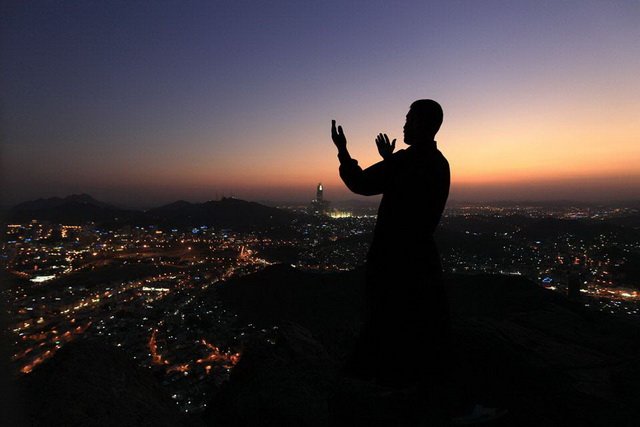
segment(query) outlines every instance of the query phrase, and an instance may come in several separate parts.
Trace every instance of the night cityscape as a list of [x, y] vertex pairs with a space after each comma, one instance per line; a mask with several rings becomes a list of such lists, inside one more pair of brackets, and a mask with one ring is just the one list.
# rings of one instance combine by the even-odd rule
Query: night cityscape
[[210, 1], [7, 1], [0, 2], [0, 310], [0, 420], [1, 427], [423, 427], [483, 424], [498, 427], [599, 426], [640, 426], [640, 103], [640, 2], [634, 0], [497, 1], [448, 0], [280, 2]]
[[[300, 270], [327, 273], [353, 270], [363, 265], [375, 220], [375, 209], [360, 208], [354, 211], [332, 209], [319, 193], [305, 212], [304, 207], [280, 207], [281, 212], [298, 212], [285, 232], [260, 229], [242, 231], [203, 224], [186, 228], [163, 228], [156, 225], [140, 226], [128, 224], [109, 228], [95, 222], [61, 224], [39, 219], [5, 225], [1, 256], [3, 272], [10, 286], [3, 290], [13, 340], [12, 362], [16, 375], [29, 375], [66, 344], [82, 337], [93, 337], [125, 350], [134, 361], [158, 375], [182, 412], [198, 412], [204, 410], [212, 390], [226, 380], [235, 363], [242, 357], [240, 349], [246, 336], [272, 342], [274, 331], [239, 322], [235, 313], [216, 296], [215, 287], [228, 279], [254, 273], [272, 264], [287, 263]], [[550, 292], [561, 293], [590, 309], [636, 318], [640, 313], [640, 231], [634, 225], [640, 210], [632, 207], [599, 207], [486, 204], [456, 204], [445, 211], [438, 236], [445, 273], [515, 275], [525, 277]]]

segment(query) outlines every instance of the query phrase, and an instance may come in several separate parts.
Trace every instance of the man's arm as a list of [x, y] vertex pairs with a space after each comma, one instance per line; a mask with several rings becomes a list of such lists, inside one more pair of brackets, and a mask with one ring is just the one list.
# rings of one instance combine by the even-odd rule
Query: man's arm
[[362, 195], [372, 195], [381, 194], [384, 190], [389, 163], [384, 161], [375, 164], [364, 170], [358, 164], [357, 160], [352, 159], [347, 149], [347, 142], [342, 127], [338, 126], [337, 131], [335, 120], [332, 120], [332, 139], [338, 150], [338, 158], [340, 162], [339, 174], [345, 184], [352, 192]]
[[350, 158], [346, 161], [341, 160], [339, 171], [341, 178], [347, 187], [354, 193], [367, 196], [380, 194], [384, 192], [388, 165], [386, 161], [379, 162], [363, 170], [355, 159]]

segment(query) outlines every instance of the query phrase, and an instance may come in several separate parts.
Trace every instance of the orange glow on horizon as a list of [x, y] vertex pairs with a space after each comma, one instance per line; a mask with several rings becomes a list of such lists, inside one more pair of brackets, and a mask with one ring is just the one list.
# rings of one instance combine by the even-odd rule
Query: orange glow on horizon
[[[606, 112], [603, 106], [575, 103], [582, 100], [556, 100], [557, 105], [545, 105], [542, 101], [529, 105], [497, 105], [495, 98], [491, 104], [479, 106], [477, 111], [470, 111], [467, 104], [445, 106], [445, 123], [437, 136], [438, 146], [450, 163], [452, 176], [452, 197], [475, 197], [470, 189], [479, 189], [489, 199], [512, 197], [521, 185], [547, 186], [557, 192], [587, 199], [619, 194], [626, 198], [637, 198], [640, 185], [640, 143], [640, 126], [635, 113], [638, 102], [620, 102]], [[144, 168], [139, 168], [135, 157], [119, 160], [113, 173], [96, 169], [97, 184], [113, 193], [145, 194], [151, 207], [181, 199], [198, 202], [229, 196], [256, 201], [302, 201], [314, 199], [316, 182], [325, 183], [327, 200], [337, 201], [356, 197], [347, 190], [338, 175], [338, 159], [329, 135], [330, 119], [328, 115], [323, 127], [319, 117], [303, 117], [301, 123], [293, 123], [284, 131], [261, 132], [260, 128], [249, 127], [241, 137], [248, 140], [257, 139], [251, 133], [259, 133], [262, 139], [258, 146], [250, 146], [242, 141], [234, 141], [233, 150], [221, 152], [214, 146], [202, 146], [200, 151], [161, 158]], [[397, 149], [407, 148], [401, 140], [404, 117], [395, 110], [375, 112], [376, 121], [362, 117], [336, 117], [344, 125], [351, 154], [363, 168], [380, 161], [373, 139], [377, 131], [387, 131], [390, 137], [398, 139]], [[468, 195], [460, 195], [459, 188], [464, 188]], [[118, 195], [106, 198], [117, 201]], [[582, 188], [575, 192], [578, 181]], [[510, 192], [501, 194], [506, 187]], [[546, 198], [542, 191], [538, 197]]]
[[[495, 113], [501, 120], [490, 119], [488, 112], [477, 117], [449, 117], [437, 137], [439, 148], [450, 162], [452, 174], [452, 186], [509, 185], [524, 182], [562, 186], [564, 180], [581, 180], [586, 183], [609, 182], [621, 177], [627, 182], [640, 183], [637, 165], [640, 164], [640, 125], [631, 120], [628, 111], [618, 117], [600, 117], [595, 111], [588, 111], [580, 117], [572, 117], [569, 112], [555, 111], [555, 116], [539, 111], [530, 112], [528, 118], [507, 110]], [[185, 188], [208, 189], [209, 194], [230, 195], [257, 194], [268, 189], [267, 193], [285, 193], [308, 194], [309, 199], [313, 198], [313, 187], [319, 180], [326, 184], [328, 193], [348, 194], [338, 176], [338, 162], [334, 147], [330, 140], [327, 127], [326, 135], [307, 138], [304, 144], [286, 144], [280, 141], [267, 141], [251, 155], [241, 152], [226, 155], [224, 163], [203, 157], [186, 168], [181, 165], [173, 165], [153, 173], [145, 179], [134, 179], [141, 186], [161, 182], [163, 188], [175, 188], [176, 194]], [[377, 125], [368, 126], [372, 131], [363, 131], [363, 125], [351, 132], [345, 123], [351, 154], [364, 168], [380, 160], [372, 139]], [[400, 140], [402, 120], [388, 134]], [[402, 142], [398, 141], [398, 149], [407, 148]], [[304, 133], [297, 128], [293, 135]]]

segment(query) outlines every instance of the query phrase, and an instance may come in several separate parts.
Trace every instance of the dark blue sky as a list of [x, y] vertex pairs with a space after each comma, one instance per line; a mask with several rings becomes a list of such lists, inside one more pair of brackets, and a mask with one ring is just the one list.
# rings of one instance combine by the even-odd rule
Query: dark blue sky
[[106, 200], [151, 204], [182, 198], [201, 201], [225, 193], [252, 199], [311, 199], [316, 181], [323, 181], [335, 200], [348, 197], [337, 180], [335, 153], [327, 134], [332, 117], [344, 125], [355, 155], [366, 164], [377, 160], [372, 138], [381, 131], [398, 138], [409, 103], [422, 96], [439, 100], [445, 109], [445, 124], [437, 140], [453, 166], [453, 198], [517, 198], [524, 182], [540, 197], [638, 197], [640, 84], [640, 3], [636, 1], [419, 1], [227, 2], [161, 1], [3, 2], [1, 45], [2, 60], [2, 161], [3, 199], [7, 203], [38, 197], [86, 191]]

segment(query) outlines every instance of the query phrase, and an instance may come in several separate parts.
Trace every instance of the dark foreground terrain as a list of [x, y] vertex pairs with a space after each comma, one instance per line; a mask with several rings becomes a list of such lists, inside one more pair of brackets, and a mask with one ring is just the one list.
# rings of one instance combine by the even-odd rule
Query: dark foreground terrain
[[[122, 351], [89, 341], [69, 344], [32, 374], [21, 378], [15, 389], [21, 397], [24, 414], [21, 420], [32, 426], [56, 425], [253, 426], [312, 426], [345, 425], [356, 426], [435, 425], [429, 408], [410, 391], [393, 391], [373, 384], [345, 379], [338, 374], [359, 327], [362, 310], [362, 272], [319, 274], [302, 272], [284, 265], [275, 265], [253, 275], [228, 281], [214, 290], [245, 321], [250, 320], [260, 327], [278, 326], [275, 345], [264, 340], [248, 340], [229, 381], [220, 387], [204, 414], [189, 416], [177, 412], [152, 372], [136, 366]], [[640, 326], [637, 319], [615, 317], [587, 310], [578, 302], [573, 302], [517, 276], [473, 276], [455, 275], [448, 278], [453, 311], [454, 367], [451, 390], [442, 392], [457, 404], [476, 402], [509, 410], [507, 415], [492, 425], [537, 426], [637, 426], [640, 421]], [[411, 342], [397, 351], [412, 352]]]

